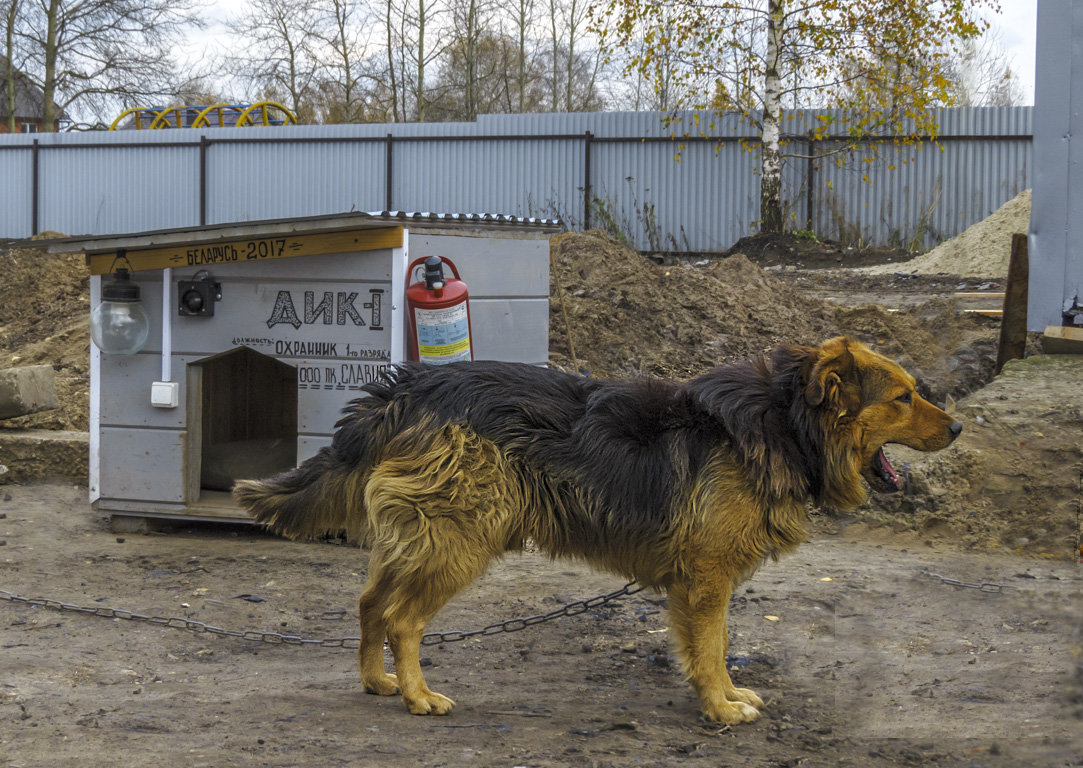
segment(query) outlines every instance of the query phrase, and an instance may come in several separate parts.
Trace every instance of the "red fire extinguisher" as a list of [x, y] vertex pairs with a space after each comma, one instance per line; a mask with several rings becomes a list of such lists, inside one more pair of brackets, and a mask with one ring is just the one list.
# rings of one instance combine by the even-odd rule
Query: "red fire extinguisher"
[[[418, 258], [410, 264], [407, 274], [411, 276], [418, 265], [424, 263], [424, 279], [410, 284], [406, 292], [409, 334], [408, 360], [439, 364], [472, 360], [470, 317], [467, 286], [461, 279], [457, 268], [450, 259], [440, 256]], [[454, 277], [445, 278], [443, 267], [444, 262], [450, 267]]]

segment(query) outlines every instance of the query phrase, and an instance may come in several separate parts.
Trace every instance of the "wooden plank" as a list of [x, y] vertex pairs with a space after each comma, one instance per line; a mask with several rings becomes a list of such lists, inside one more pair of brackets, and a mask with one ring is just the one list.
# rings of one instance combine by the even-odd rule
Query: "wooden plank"
[[[989, 317], [1002, 317], [1003, 313], [1003, 310], [997, 309], [965, 309], [960, 311], [969, 314], [977, 314]], [[888, 308], [886, 312], [893, 313], [897, 313], [909, 311], [905, 309], [892, 308]]]
[[1083, 328], [1064, 326], [1047, 326], [1041, 340], [1043, 351], [1048, 354], [1083, 354]]
[[[256, 263], [272, 259], [397, 248], [403, 245], [403, 227], [397, 226], [341, 232], [304, 235], [284, 235], [147, 249], [133, 249], [125, 252], [125, 256], [134, 271], [181, 267], [201, 267], [221, 264]], [[91, 274], [97, 275], [111, 272], [118, 257], [118, 251], [87, 255], [87, 262]]]
[[[502, 360], [538, 364], [548, 361], [548, 335], [549, 299], [471, 299], [470, 304], [473, 355], [475, 360]], [[584, 333], [587, 329], [575, 328], [572, 333]]]
[[211, 523], [256, 525], [255, 520], [239, 507], [231, 512], [207, 508], [196, 507], [182, 513], [165, 512], [143, 513], [110, 513], [111, 525], [115, 533], [134, 533], [160, 529], [163, 525], [185, 523]]
[[979, 292], [957, 292], [953, 294], [955, 298], [998, 298], [1003, 299], [1005, 296], [1005, 292]]
[[188, 365], [186, 369], [187, 409], [187, 424], [185, 448], [184, 481], [184, 502], [191, 502], [199, 498], [201, 485], [202, 463], [203, 419], [203, 371], [201, 367]]
[[995, 374], [999, 374], [1007, 360], [1023, 358], [1025, 352], [1027, 333], [1027, 319], [1029, 268], [1028, 240], [1026, 234], [1016, 233], [1012, 237], [1007, 283], [1004, 297]]

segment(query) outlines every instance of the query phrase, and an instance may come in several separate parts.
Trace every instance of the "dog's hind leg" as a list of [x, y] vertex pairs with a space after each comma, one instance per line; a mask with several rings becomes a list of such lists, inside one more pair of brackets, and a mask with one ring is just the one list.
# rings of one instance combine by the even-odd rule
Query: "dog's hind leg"
[[391, 695], [401, 692], [395, 676], [386, 672], [384, 664], [384, 642], [386, 635], [386, 624], [383, 616], [386, 606], [387, 598], [394, 586], [386, 569], [382, 567], [378, 551], [374, 550], [370, 558], [368, 582], [359, 599], [359, 609], [361, 634], [358, 655], [361, 680], [366, 692], [381, 695]]
[[718, 587], [714, 584], [689, 587], [684, 584], [675, 584], [668, 590], [671, 624], [674, 628], [680, 657], [689, 681], [700, 698], [704, 714], [712, 720], [732, 724], [752, 721], [759, 716], [758, 708], [764, 704], [751, 690], [735, 688], [725, 666], [726, 638], [726, 612], [731, 589]]
[[[429, 689], [420, 669], [419, 649], [425, 627], [446, 601], [481, 574], [492, 558], [507, 550], [512, 517], [518, 503], [508, 479], [506, 468], [495, 446], [458, 425], [446, 425], [434, 431], [403, 432], [393, 454], [374, 469], [365, 491], [365, 506], [368, 511], [383, 580], [392, 586], [382, 601], [384, 629], [393, 654], [399, 688], [409, 710], [415, 714], [448, 714], [455, 702]], [[366, 670], [376, 670], [375, 651], [369, 650], [362, 663]]]

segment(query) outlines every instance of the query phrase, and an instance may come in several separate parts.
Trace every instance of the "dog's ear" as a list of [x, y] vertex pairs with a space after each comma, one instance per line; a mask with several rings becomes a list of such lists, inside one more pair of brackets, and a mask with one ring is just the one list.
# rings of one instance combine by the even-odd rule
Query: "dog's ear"
[[850, 340], [844, 336], [829, 340], [815, 349], [810, 357], [811, 369], [807, 377], [804, 393], [806, 403], [811, 407], [819, 407], [825, 404], [837, 410], [840, 417], [856, 412], [861, 406], [860, 384], [857, 380], [855, 359], [850, 347]]

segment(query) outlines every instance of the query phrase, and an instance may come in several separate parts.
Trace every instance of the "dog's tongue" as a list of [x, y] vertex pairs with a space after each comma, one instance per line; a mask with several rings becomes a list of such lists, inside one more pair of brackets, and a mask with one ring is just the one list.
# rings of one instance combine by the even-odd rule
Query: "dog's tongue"
[[900, 484], [899, 478], [893, 467], [887, 458], [882, 448], [877, 453], [878, 470], [881, 478], [899, 488]]

